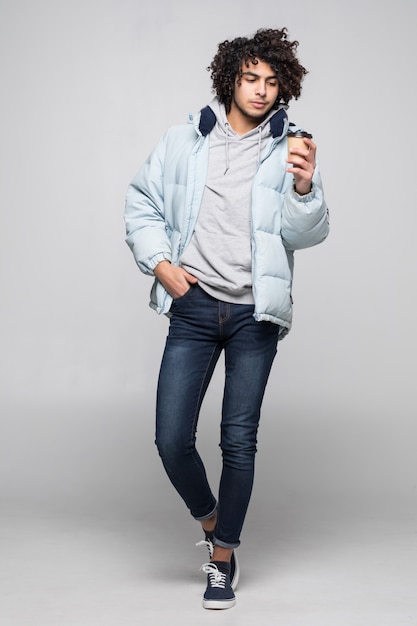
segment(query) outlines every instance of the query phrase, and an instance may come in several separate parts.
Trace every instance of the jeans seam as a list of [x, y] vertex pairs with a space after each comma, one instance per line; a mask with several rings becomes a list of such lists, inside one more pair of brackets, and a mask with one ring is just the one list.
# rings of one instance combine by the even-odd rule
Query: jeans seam
[[[218, 322], [219, 324], [220, 334], [223, 338], [223, 330], [224, 326], [229, 320], [231, 316], [231, 304], [220, 301], [219, 300], [218, 307]], [[222, 307], [224, 307], [226, 311], [225, 315], [223, 316], [222, 317], [221, 311]]]
[[194, 442], [194, 449], [192, 455], [193, 462], [199, 470], [201, 469], [195, 459], [195, 453], [196, 449], [195, 442], [196, 424], [197, 425], [202, 403], [203, 399], [202, 394], [202, 390], [204, 387], [204, 383], [215, 353], [216, 351], [216, 346], [214, 346], [212, 352], [208, 361], [206, 369], [202, 377], [202, 381], [200, 387], [196, 407], [191, 428], [191, 435]]

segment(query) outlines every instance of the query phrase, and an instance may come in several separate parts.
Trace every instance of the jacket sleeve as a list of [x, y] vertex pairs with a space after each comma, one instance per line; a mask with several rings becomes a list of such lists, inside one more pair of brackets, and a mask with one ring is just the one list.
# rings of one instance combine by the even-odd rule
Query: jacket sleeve
[[319, 244], [327, 237], [329, 230], [329, 218], [327, 205], [324, 196], [318, 164], [316, 164], [312, 182], [312, 188], [309, 194], [301, 196], [296, 192], [292, 184], [285, 193], [281, 227], [281, 234], [284, 245], [287, 249], [292, 250], [307, 248]]
[[131, 182], [127, 190], [124, 215], [126, 230], [126, 241], [133, 253], [136, 262], [142, 272], [153, 275], [153, 270], [160, 261], [171, 260], [171, 245], [166, 231], [164, 201], [164, 163], [166, 151], [166, 136], [164, 136]]

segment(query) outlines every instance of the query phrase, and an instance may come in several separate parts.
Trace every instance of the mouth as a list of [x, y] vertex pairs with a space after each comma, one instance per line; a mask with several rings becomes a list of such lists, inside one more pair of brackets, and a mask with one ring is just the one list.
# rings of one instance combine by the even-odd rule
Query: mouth
[[254, 101], [252, 101], [251, 104], [256, 108], [260, 109], [265, 107], [266, 106], [266, 102]]

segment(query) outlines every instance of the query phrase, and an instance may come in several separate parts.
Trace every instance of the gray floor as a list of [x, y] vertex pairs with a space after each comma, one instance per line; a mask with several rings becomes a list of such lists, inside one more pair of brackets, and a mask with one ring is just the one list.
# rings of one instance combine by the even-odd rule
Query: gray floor
[[239, 549], [242, 574], [237, 594], [237, 606], [227, 611], [207, 611], [200, 607], [205, 578], [198, 568], [205, 559], [205, 549], [193, 547], [200, 536], [194, 521], [180, 518], [178, 512], [168, 521], [161, 516], [137, 515], [112, 520], [108, 515], [87, 516], [52, 513], [48, 508], [4, 514], [1, 526], [0, 584], [1, 588], [0, 621], [1, 626], [132, 626], [142, 624], [197, 625], [209, 623], [249, 625], [320, 626], [388, 626], [417, 625], [417, 526], [415, 513], [393, 507], [362, 507], [329, 499], [311, 506], [297, 502], [284, 502], [279, 516], [263, 518], [255, 503], [245, 525], [245, 541]]

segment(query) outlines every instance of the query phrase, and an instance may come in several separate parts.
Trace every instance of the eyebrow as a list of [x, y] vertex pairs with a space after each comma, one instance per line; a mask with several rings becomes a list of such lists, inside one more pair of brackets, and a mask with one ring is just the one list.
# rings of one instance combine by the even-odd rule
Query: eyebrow
[[[247, 72], [242, 72], [242, 76], [248, 75], [256, 77], [260, 77], [260, 75], [254, 72], [250, 71], [245, 71]], [[266, 80], [271, 79], [276, 79], [279, 77], [276, 75], [277, 74], [265, 77]]]

